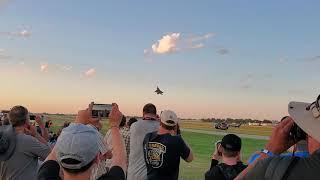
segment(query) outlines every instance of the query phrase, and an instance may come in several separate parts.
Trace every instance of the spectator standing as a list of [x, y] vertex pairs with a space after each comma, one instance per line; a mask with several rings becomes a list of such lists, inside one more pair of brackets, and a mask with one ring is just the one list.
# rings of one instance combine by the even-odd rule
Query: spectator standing
[[[59, 179], [60, 164], [61, 165], [63, 173], [63, 180], [73, 180], [77, 179], [82, 180], [90, 180], [95, 172], [93, 167], [105, 158], [105, 154], [101, 154], [99, 148], [100, 139], [98, 138], [100, 135], [98, 131], [92, 126], [79, 123], [71, 123], [69, 127], [63, 129], [55, 147], [39, 170], [38, 175], [38, 180]], [[125, 149], [119, 129], [119, 125], [122, 115], [115, 103], [113, 107], [109, 117], [110, 120], [111, 132], [113, 139], [114, 157], [112, 160], [112, 166], [109, 172], [100, 177], [99, 180], [125, 180], [126, 160]], [[92, 106], [90, 106], [88, 110], [79, 111], [77, 119], [78, 118], [84, 121], [82, 122], [91, 121], [91, 110]]]
[[127, 179], [130, 180], [146, 180], [147, 178], [147, 169], [144, 158], [143, 147], [143, 141], [147, 133], [153, 132], [157, 130], [159, 126], [159, 121], [157, 117], [157, 110], [155, 105], [151, 104], [146, 104], [143, 109], [143, 119], [138, 121], [131, 125], [130, 132], [130, 147], [129, 162]]
[[[263, 151], [261, 151], [261, 156], [251, 165], [240, 174], [236, 179], [260, 180], [279, 179], [295, 180], [308, 179], [319, 179], [320, 173], [320, 94], [314, 103], [297, 102], [290, 102], [288, 108], [290, 117], [288, 117], [274, 128], [270, 138]], [[311, 156], [305, 158], [293, 157], [284, 157], [278, 156], [296, 143], [290, 135], [295, 124], [307, 133], [308, 150]]]
[[[29, 123], [29, 115], [28, 111], [25, 107], [21, 106], [15, 106], [10, 110], [9, 114], [9, 118], [11, 125], [7, 126], [5, 131], [0, 133], [4, 134], [8, 133], [7, 137], [9, 137], [10, 141], [8, 147], [8, 141], [4, 140], [5, 136], [1, 136], [0, 147], [1, 151], [0, 156], [0, 180], [35, 180], [37, 176], [36, 177], [38, 166], [38, 159], [43, 160], [47, 157], [50, 152], [50, 148], [45, 139], [41, 135], [37, 133], [36, 128]], [[41, 120], [40, 116], [36, 116], [36, 120], [44, 133], [45, 127]], [[14, 148], [11, 144], [15, 144]]]
[[146, 135], [143, 143], [144, 149], [144, 155], [147, 168], [147, 175], [149, 180], [177, 180], [179, 175], [180, 158], [184, 159], [187, 162], [191, 162], [193, 159], [193, 154], [191, 150], [184, 141], [180, 135], [177, 135], [177, 131], [178, 119], [175, 113], [169, 110], [166, 110], [161, 113], [160, 119], [161, 119], [160, 123], [159, 130], [155, 132], [149, 133]]
[[[233, 180], [238, 174], [244, 170], [247, 166], [242, 163], [240, 159], [241, 145], [241, 138], [234, 134], [228, 134], [223, 137], [221, 143], [216, 143], [216, 147], [215, 151], [212, 156], [212, 160], [210, 169], [205, 173], [205, 179], [208, 180]], [[221, 161], [221, 163], [218, 162]]]

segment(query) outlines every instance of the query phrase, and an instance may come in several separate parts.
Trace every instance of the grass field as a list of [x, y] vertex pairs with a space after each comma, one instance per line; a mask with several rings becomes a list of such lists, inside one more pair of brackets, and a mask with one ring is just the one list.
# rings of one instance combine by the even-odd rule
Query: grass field
[[[194, 161], [191, 163], [186, 163], [183, 161], [181, 161], [180, 168], [180, 179], [187, 180], [193, 180], [204, 179], [204, 174], [208, 169], [211, 162], [211, 158], [210, 158], [214, 148], [214, 142], [221, 139], [221, 136], [190, 132], [182, 132], [182, 135], [185, 140], [191, 147], [194, 153], [195, 157]], [[265, 140], [247, 139], [242, 139], [243, 144], [242, 159], [246, 162], [250, 155], [256, 151], [262, 148], [266, 142]], [[272, 127], [254, 127], [244, 126], [240, 128], [230, 128], [227, 132], [248, 134], [261, 135], [270, 135]], [[65, 115], [49, 115], [50, 119], [53, 121], [54, 125], [51, 129], [55, 132], [62, 126], [65, 121], [71, 122], [75, 120], [75, 116]], [[182, 128], [192, 129], [211, 130], [215, 130], [210, 123], [199, 122], [193, 121], [186, 121], [181, 124]], [[103, 121], [103, 127], [102, 132], [104, 135], [108, 128], [108, 121]]]

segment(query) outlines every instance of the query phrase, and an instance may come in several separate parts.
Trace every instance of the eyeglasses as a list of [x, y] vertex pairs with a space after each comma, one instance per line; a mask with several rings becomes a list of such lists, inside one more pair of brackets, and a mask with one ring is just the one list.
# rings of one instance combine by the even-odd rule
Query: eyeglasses
[[308, 106], [306, 108], [307, 111], [310, 111], [310, 109], [312, 113], [315, 118], [319, 118], [320, 116], [320, 95], [319, 95], [316, 101], [312, 103]]

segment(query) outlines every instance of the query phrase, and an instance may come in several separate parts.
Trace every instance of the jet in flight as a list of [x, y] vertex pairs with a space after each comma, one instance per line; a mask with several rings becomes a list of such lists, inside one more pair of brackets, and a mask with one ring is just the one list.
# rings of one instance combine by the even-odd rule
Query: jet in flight
[[158, 86], [155, 92], [156, 93], [159, 95], [159, 94], [162, 95], [163, 95], [163, 91], [160, 90]]

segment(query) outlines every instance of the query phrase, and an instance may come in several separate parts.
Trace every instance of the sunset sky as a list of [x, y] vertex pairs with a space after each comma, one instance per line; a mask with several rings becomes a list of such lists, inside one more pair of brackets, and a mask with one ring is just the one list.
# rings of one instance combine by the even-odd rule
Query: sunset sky
[[[159, 1], [133, 0], [79, 0], [75, 1], [57, 0], [53, 1], [41, 0], [0, 0], [0, 109], [7, 109], [18, 104], [24, 105], [34, 112], [67, 113], [76, 113], [78, 109], [85, 108], [90, 101], [101, 103], [117, 102], [125, 115], [141, 115], [142, 108], [145, 103], [152, 102], [161, 110], [168, 109], [174, 110], [182, 118], [197, 118], [218, 117], [272, 119], [277, 120], [287, 114], [287, 106], [290, 100], [312, 102], [320, 92], [320, 44], [319, 1], [254, 1], [210, 0], [193, 1], [179, 0], [163, 0]], [[164, 92], [163, 96], [153, 93], [158, 85]]]

